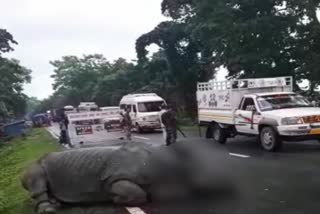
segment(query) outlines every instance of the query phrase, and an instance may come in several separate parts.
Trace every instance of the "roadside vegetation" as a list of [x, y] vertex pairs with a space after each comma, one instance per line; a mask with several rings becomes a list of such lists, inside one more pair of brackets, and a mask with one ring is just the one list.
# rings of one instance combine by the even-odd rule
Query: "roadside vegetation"
[[43, 155], [49, 152], [59, 150], [59, 146], [45, 129], [33, 129], [27, 136], [14, 139], [8, 143], [4, 144], [0, 144], [0, 213], [11, 214], [30, 214], [34, 213], [31, 204], [31, 202], [27, 194], [22, 187], [20, 183], [20, 177], [26, 167], [30, 165], [34, 161]]

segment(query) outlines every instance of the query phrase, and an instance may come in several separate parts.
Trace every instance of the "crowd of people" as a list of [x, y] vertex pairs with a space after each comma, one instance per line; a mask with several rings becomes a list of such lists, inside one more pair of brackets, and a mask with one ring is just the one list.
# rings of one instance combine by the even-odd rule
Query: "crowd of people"
[[[162, 109], [159, 113], [159, 118], [161, 125], [161, 126], [163, 133], [163, 137], [166, 145], [168, 146], [172, 144], [176, 143], [177, 137], [177, 125], [176, 114], [173, 108], [169, 103], [169, 105], [165, 104], [162, 104], [160, 108]], [[121, 126], [125, 134], [126, 139], [128, 142], [132, 141], [132, 134], [133, 124], [132, 119], [130, 115], [130, 108], [126, 108], [123, 113], [122, 111], [120, 114], [122, 118], [121, 121]], [[64, 114], [59, 122], [60, 134], [59, 143], [62, 145], [67, 145], [70, 147], [72, 147], [70, 140], [68, 136], [68, 127], [69, 123], [68, 118], [66, 114]]]

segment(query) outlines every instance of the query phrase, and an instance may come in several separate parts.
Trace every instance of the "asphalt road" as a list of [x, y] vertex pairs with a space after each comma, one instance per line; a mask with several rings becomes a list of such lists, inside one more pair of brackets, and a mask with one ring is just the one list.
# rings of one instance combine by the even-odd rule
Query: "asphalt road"
[[[208, 149], [204, 152], [204, 159], [208, 156], [217, 157], [211, 164], [213, 171], [218, 167], [217, 176], [221, 177], [225, 176], [229, 183], [232, 191], [218, 192], [213, 196], [201, 198], [197, 196], [193, 198], [184, 200], [159, 203], [160, 202], [154, 202], [143, 207], [130, 209], [109, 206], [105, 207], [78, 208], [66, 209], [62, 213], [68, 214], [75, 213], [98, 214], [102, 213], [169, 214], [175, 214], [179, 213], [190, 214], [228, 214], [232, 213], [237, 214], [316, 214], [320, 213], [320, 143], [314, 142], [285, 143], [283, 150], [278, 153], [269, 153], [262, 150], [257, 142], [256, 138], [239, 137], [229, 140], [226, 145], [222, 145], [216, 144], [209, 140], [200, 137], [195, 133], [188, 133], [186, 138], [179, 136], [178, 143], [193, 144], [201, 146], [206, 145]], [[156, 146], [163, 145], [162, 132], [157, 133], [133, 134], [135, 140], [146, 142]], [[104, 145], [109, 146], [108, 142], [116, 142], [124, 133], [109, 133], [107, 139]], [[222, 181], [221, 186], [226, 185]]]

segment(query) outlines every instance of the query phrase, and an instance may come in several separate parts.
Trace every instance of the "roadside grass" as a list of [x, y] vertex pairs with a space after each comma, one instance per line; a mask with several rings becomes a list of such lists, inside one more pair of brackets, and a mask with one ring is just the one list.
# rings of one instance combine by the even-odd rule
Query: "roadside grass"
[[49, 152], [60, 150], [59, 145], [54, 142], [54, 140], [45, 129], [33, 129], [28, 136], [14, 139], [8, 143], [4, 144], [0, 144], [0, 213], [7, 214], [33, 214], [34, 212], [29, 197], [20, 184], [20, 177], [26, 167], [43, 155]]

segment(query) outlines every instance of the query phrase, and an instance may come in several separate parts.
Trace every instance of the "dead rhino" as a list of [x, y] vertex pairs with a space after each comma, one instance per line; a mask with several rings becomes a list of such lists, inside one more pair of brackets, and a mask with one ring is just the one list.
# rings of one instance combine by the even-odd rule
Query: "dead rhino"
[[[29, 168], [27, 169], [22, 178], [22, 185], [29, 192], [38, 213], [42, 214], [47, 213], [55, 213], [58, 206], [61, 203], [82, 204], [108, 202], [120, 205], [133, 206], [144, 205], [151, 197], [156, 197], [162, 194], [167, 196], [168, 192], [163, 194], [163, 190], [169, 190], [171, 195], [175, 190], [185, 193], [190, 188], [200, 187], [207, 191], [213, 182], [217, 183], [215, 174], [222, 173], [214, 170], [212, 162], [220, 162], [216, 160], [209, 160], [208, 157], [212, 157], [208, 149], [190, 148], [184, 144], [167, 147], [166, 146], [155, 148], [142, 143], [131, 143], [116, 149], [108, 147], [84, 148], [51, 153], [41, 158]], [[225, 177], [221, 179], [225, 182]], [[220, 188], [222, 184], [217, 184]]]

